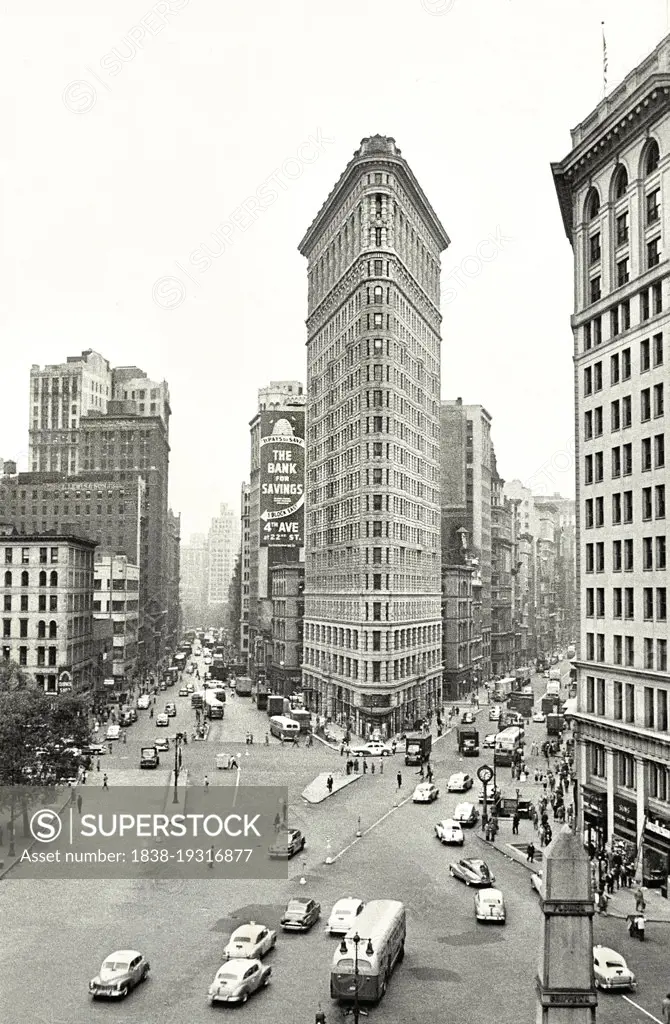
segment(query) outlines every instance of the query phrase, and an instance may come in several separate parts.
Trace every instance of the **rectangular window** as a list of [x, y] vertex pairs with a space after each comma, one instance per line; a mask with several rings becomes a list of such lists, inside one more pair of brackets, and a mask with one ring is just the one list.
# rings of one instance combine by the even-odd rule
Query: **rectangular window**
[[620, 359], [618, 353], [611, 356], [610, 363], [610, 384], [613, 385], [618, 384], [620, 380]]
[[599, 716], [604, 717], [605, 713], [605, 680], [602, 678], [596, 678], [596, 714]]
[[614, 633], [613, 638], [613, 663], [616, 665], [621, 665], [623, 659], [622, 636]]
[[596, 483], [603, 481], [603, 452], [596, 452], [594, 458], [594, 479]]
[[[594, 570], [594, 544], [587, 544], [585, 550], [585, 571], [588, 573], [592, 573]], [[615, 544], [618, 543], [620, 544], [620, 542], [615, 542]]]
[[622, 588], [617, 587], [612, 590], [612, 598], [613, 618], [618, 619], [622, 619]]
[[623, 683], [614, 680], [613, 687], [613, 718], [618, 721], [622, 721], [623, 717]]
[[[590, 279], [589, 286], [589, 292], [590, 302], [594, 303], [600, 300], [601, 294], [601, 279], [600, 274]], [[648, 255], [650, 250], [648, 244], [647, 250]], [[649, 266], [652, 265], [648, 263]]]
[[598, 542], [595, 546], [596, 573], [604, 572], [605, 568], [604, 547], [604, 542]]
[[645, 570], [653, 570], [653, 538], [649, 537], [642, 538], [642, 546], [643, 568]]
[[658, 519], [665, 519], [665, 484], [655, 486], [655, 500], [656, 504], [655, 511], [655, 517]]
[[616, 218], [616, 245], [619, 246], [626, 244], [629, 236], [628, 229], [628, 212], [624, 212]]
[[593, 375], [591, 366], [589, 366], [584, 369], [584, 395], [587, 396], [592, 394], [593, 387], [592, 383]]
[[633, 470], [632, 443], [627, 443], [622, 446], [622, 471], [624, 476], [632, 475]]
[[590, 455], [585, 456], [584, 473], [584, 483], [588, 485], [589, 484], [593, 483], [593, 457], [594, 456]]
[[635, 697], [634, 684], [630, 683], [626, 683], [624, 692], [625, 696], [625, 701], [624, 705], [625, 713], [625, 720], [627, 724], [633, 724], [635, 719]]
[[664, 387], [663, 383], [654, 384], [653, 394], [654, 392], [654, 417], [657, 418], [664, 416]]
[[640, 318], [641, 322], [647, 321], [650, 317], [650, 311], [649, 292], [647, 288], [639, 294], [640, 302]]
[[667, 621], [667, 591], [665, 587], [656, 587], [656, 618], [660, 621]]
[[610, 312], [610, 334], [612, 338], [619, 334], [619, 321], [618, 308], [614, 307]]
[[641, 391], [640, 396], [640, 414], [641, 422], [645, 422], [651, 419], [651, 388], [646, 388]]
[[625, 663], [627, 667], [634, 667], [634, 636], [625, 636]]
[[590, 410], [585, 412], [584, 421], [584, 434], [585, 440], [590, 440], [593, 436], [593, 414]]
[[620, 400], [616, 400], [611, 403], [611, 431], [618, 431], [621, 425], [620, 408]]
[[28, 619], [19, 619], [19, 636], [22, 638], [27, 638], [28, 634]]
[[584, 332], [583, 336], [584, 342], [584, 350], [587, 351], [591, 349], [592, 345], [592, 339], [591, 322], [584, 324]]
[[603, 388], [602, 366], [602, 362], [598, 362], [593, 365], [593, 382], [594, 392], [599, 392]]
[[587, 499], [585, 503], [585, 528], [588, 529], [592, 528], [594, 524], [594, 504], [593, 499]]
[[653, 337], [654, 361], [654, 366], [656, 367], [663, 364], [663, 336], [661, 332]]
[[585, 611], [586, 617], [590, 618], [594, 617], [595, 606], [594, 599], [594, 588], [586, 588], [586, 606]]
[[631, 396], [626, 396], [621, 401], [622, 423], [622, 428], [625, 429], [631, 427], [632, 421], [632, 401]]
[[[613, 571], [622, 571], [622, 544], [621, 540], [613, 540], [612, 559], [613, 563], [612, 565]], [[587, 567], [586, 571], [589, 571], [588, 566], [588, 557], [587, 559]], [[587, 557], [588, 555], [588, 549], [589, 545], [587, 545]], [[592, 567], [590, 571], [593, 571]]]
[[587, 675], [586, 680], [586, 703], [587, 713], [594, 714], [595, 708], [595, 678]]
[[631, 351], [629, 347], [621, 351], [621, 380], [629, 380], [631, 376]]
[[635, 614], [635, 606], [634, 597], [635, 593], [633, 587], [627, 587], [624, 589], [625, 609], [625, 618], [628, 620], [634, 620]]
[[667, 691], [660, 689], [657, 692], [657, 729], [662, 732], [667, 732], [668, 728], [668, 710]]
[[646, 251], [647, 255], [647, 268], [649, 269], [658, 265], [660, 261], [660, 238], [656, 238], [647, 243]]
[[597, 233], [589, 237], [589, 259], [591, 264], [598, 262], [601, 256], [600, 233]]
[[668, 664], [667, 659], [667, 640], [663, 639], [659, 639], [657, 642], [657, 671], [661, 671], [663, 672], [667, 671]]
[[616, 266], [617, 286], [621, 287], [627, 283], [629, 279], [629, 269], [628, 271], [629, 263], [628, 258], [625, 258], [617, 262]]
[[657, 434], [654, 439], [654, 450], [655, 468], [663, 468], [665, 465], [665, 453], [664, 434]]
[[373, 661], [372, 664], [373, 672], [372, 681], [377, 682], [381, 681], [381, 662], [377, 661]]
[[652, 487], [646, 487], [642, 489], [642, 517], [643, 521], [652, 520]]
[[658, 188], [646, 195], [646, 225], [648, 226], [655, 223], [659, 220], [660, 200], [660, 189]]
[[27, 666], [27, 647], [22, 645], [19, 649], [19, 665], [23, 667]]
[[641, 442], [641, 470], [644, 472], [649, 472], [652, 468], [652, 443], [651, 438], [643, 438]]
[[653, 308], [654, 315], [661, 313], [663, 308], [662, 289], [662, 282], [657, 282], [652, 286]]
[[621, 493], [614, 493], [612, 496], [612, 525], [620, 525], [622, 520], [622, 514]]
[[652, 587], [645, 587], [643, 590], [643, 616], [645, 621], [653, 620], [654, 614], [654, 592]]
[[604, 497], [600, 496], [595, 499], [595, 524], [596, 528], [604, 526]]
[[[605, 593], [604, 588], [596, 588], [596, 618], [605, 618]], [[603, 659], [604, 661], [604, 654]]]
[[625, 491], [623, 494], [623, 520], [625, 524], [629, 524], [633, 522], [633, 491]]
[[640, 371], [645, 372], [649, 370], [651, 365], [650, 339], [646, 338], [640, 342]]
[[633, 538], [629, 539], [625, 539], [623, 544], [624, 566], [624, 571], [633, 571], [634, 567], [633, 544]]
[[666, 539], [664, 535], [656, 538], [656, 568], [659, 570], [666, 570]]

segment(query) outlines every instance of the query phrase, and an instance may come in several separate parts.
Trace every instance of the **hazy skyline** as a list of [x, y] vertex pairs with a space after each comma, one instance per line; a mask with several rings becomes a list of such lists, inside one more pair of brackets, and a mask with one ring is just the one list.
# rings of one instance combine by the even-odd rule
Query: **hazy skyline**
[[134, 364], [169, 384], [172, 401], [170, 503], [182, 516], [182, 538], [206, 532], [222, 501], [239, 509], [240, 484], [249, 474], [249, 421], [256, 412], [256, 391], [272, 380], [305, 379], [306, 264], [296, 246], [364, 135], [393, 135], [453, 241], [442, 259], [442, 397], [483, 404], [491, 415], [499, 471], [504, 478], [537, 483], [553, 457], [553, 489], [573, 495], [572, 251], [564, 233], [549, 166], [570, 151], [570, 131], [603, 99], [602, 18], [606, 19], [609, 91], [655, 47], [668, 29], [665, 0], [568, 1], [559, 6], [521, 0], [389, 0], [382, 6], [359, 0], [326, 7], [312, 3], [223, 5], [207, 0], [126, 1], [95, 14], [89, 0], [63, 0], [56, 13], [40, 0], [27, 17], [17, 0], [6, 3], [0, 45], [4, 79], [0, 320], [3, 336], [0, 456], [27, 467], [29, 374], [31, 364], [58, 363], [90, 346], [116, 365]]

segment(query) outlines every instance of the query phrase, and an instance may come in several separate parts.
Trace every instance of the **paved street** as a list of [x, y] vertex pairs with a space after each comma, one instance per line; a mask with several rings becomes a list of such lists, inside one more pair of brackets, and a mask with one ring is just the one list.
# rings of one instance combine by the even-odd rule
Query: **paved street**
[[[205, 1020], [213, 1013], [204, 999], [231, 929], [250, 918], [275, 927], [288, 897], [305, 891], [322, 902], [324, 922], [334, 901], [344, 895], [399, 898], [408, 910], [407, 954], [382, 1004], [369, 1015], [388, 1024], [422, 1024], [447, 1012], [453, 1021], [490, 1020], [506, 1024], [533, 1019], [540, 916], [537, 897], [531, 892], [528, 869], [489, 847], [475, 832], [468, 833], [464, 852], [442, 847], [433, 836], [433, 822], [448, 815], [462, 795], [444, 793], [447, 776], [456, 769], [472, 770], [485, 759], [459, 761], [452, 732], [436, 742], [433, 761], [441, 797], [435, 806], [412, 805], [410, 798], [415, 779], [399, 754], [385, 762], [383, 776], [376, 771], [317, 806], [304, 803], [300, 792], [322, 770], [342, 770], [340, 754], [316, 742], [312, 748], [263, 744], [266, 717], [248, 698], [228, 699], [225, 720], [213, 723], [208, 742], [188, 744], [183, 756], [191, 785], [200, 786], [207, 773], [212, 785], [235, 785], [236, 772], [215, 771], [215, 752], [228, 749], [242, 755], [241, 781], [245, 784], [289, 783], [290, 818], [306, 835], [305, 867], [300, 857], [291, 862], [288, 881], [116, 881], [111, 883], [2, 881], [0, 904], [5, 940], [0, 956], [4, 1001], [21, 1024], [83, 1024], [110, 1019], [148, 1024]], [[280, 936], [272, 958], [273, 982], [241, 1011], [251, 1023], [311, 1022], [320, 999], [330, 1022], [341, 1019], [328, 993], [329, 965], [335, 943], [317, 926], [310, 935]], [[665, 941], [670, 925], [651, 926], [644, 946], [628, 938], [623, 921], [596, 917], [596, 939], [623, 951], [638, 974], [641, 986], [633, 1001], [657, 1015], [665, 984]], [[121, 1005], [89, 1004], [86, 983], [112, 949], [137, 946], [152, 962], [152, 980]], [[448, 862], [462, 855], [485, 856], [506, 896], [509, 914], [506, 928], [476, 926], [472, 891], [449, 876]], [[168, 780], [136, 768], [142, 738], [160, 732], [144, 712], [113, 755], [103, 758], [112, 784]], [[605, 1024], [646, 1019], [636, 1007], [620, 996], [602, 996], [597, 1019]], [[41, 998], [26, 985], [26, 964], [41, 962]], [[192, 717], [188, 698], [177, 698], [179, 727]], [[481, 709], [479, 731], [488, 731], [487, 709]], [[400, 794], [394, 777], [400, 765], [404, 778]], [[325, 866], [328, 839], [336, 862]], [[256, 739], [252, 748], [243, 743], [249, 729]], [[298, 884], [304, 869], [307, 885]], [[356, 838], [359, 816], [362, 838]]]

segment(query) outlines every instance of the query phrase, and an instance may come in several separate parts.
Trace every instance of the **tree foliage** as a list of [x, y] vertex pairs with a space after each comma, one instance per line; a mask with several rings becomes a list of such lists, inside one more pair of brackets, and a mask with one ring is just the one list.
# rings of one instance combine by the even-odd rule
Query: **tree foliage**
[[0, 690], [0, 785], [6, 786], [55, 784], [76, 776], [80, 761], [79, 751], [91, 741], [86, 703], [75, 695], [62, 695], [46, 694], [42, 689], [26, 687]]
[[0, 693], [22, 690], [35, 689], [37, 685], [32, 676], [25, 672], [20, 667], [16, 662], [9, 660], [4, 660], [0, 662]]

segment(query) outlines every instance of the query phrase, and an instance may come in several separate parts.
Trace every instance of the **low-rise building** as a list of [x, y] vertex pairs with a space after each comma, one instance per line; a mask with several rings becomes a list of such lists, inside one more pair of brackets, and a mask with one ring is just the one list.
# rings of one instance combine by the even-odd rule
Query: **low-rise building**
[[119, 684], [129, 681], [136, 674], [138, 649], [139, 613], [139, 591], [140, 569], [123, 555], [116, 555], [99, 552], [95, 556], [94, 571], [94, 592], [93, 611], [95, 620], [108, 620], [112, 622], [112, 679]]
[[2, 607], [2, 659], [14, 661], [34, 678], [48, 692], [86, 691], [93, 687], [96, 661], [93, 628], [94, 554], [96, 542], [71, 535], [19, 535], [13, 526], [3, 527], [1, 538], [0, 600]]

